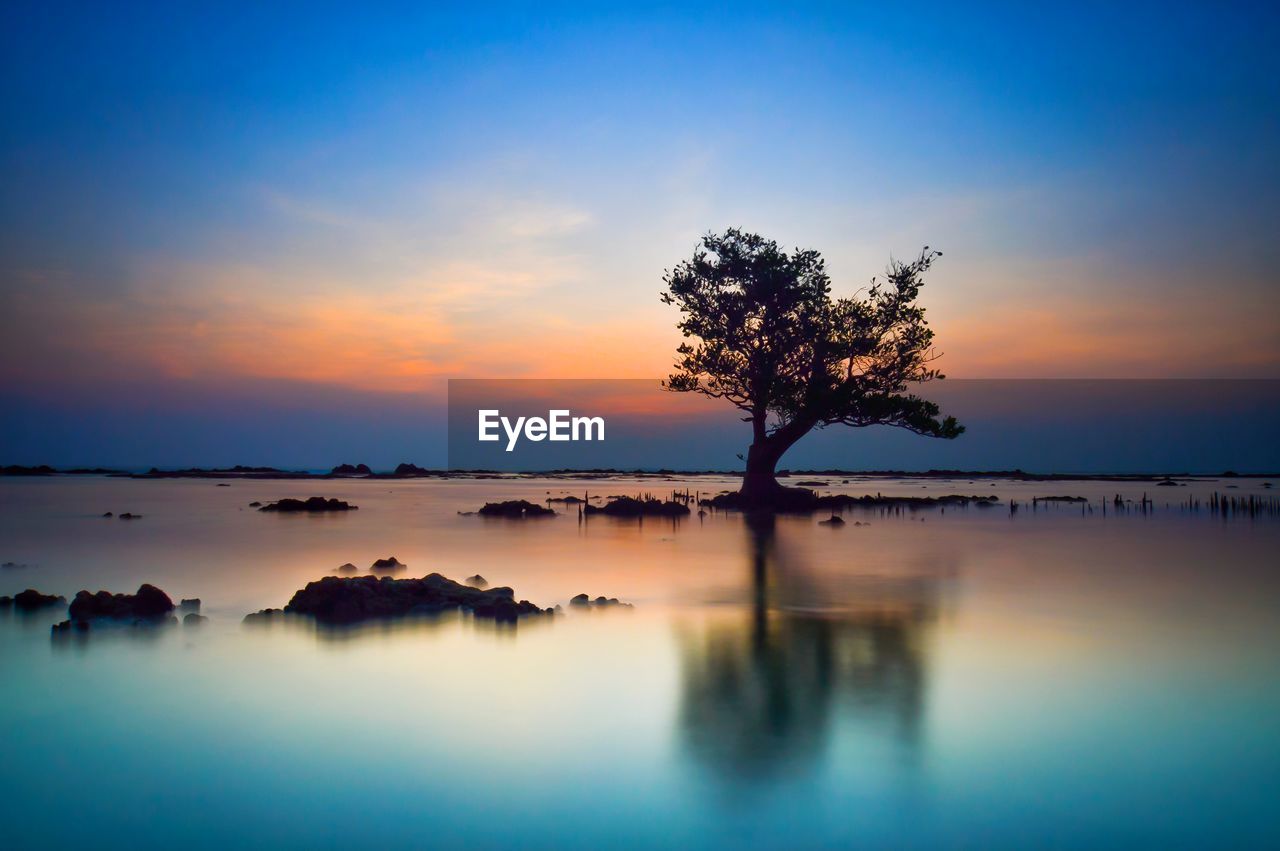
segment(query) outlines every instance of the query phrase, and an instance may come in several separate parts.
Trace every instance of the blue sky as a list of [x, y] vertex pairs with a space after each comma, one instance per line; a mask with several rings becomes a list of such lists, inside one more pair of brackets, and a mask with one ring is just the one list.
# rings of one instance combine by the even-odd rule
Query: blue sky
[[1073, 5], [1054, 10], [1007, 5], [629, 6], [526, 4], [469, 7], [287, 5], [186, 8], [8, 3], [3, 11], [0, 160], [0, 381], [13, 453], [50, 456], [75, 448], [75, 435], [30, 444], [50, 409], [73, 422], [117, 405], [146, 406], [150, 418], [238, 410], [248, 421], [245, 445], [271, 454], [270, 423], [292, 411], [313, 422], [342, 397], [379, 398], [387, 408], [438, 410], [447, 377], [651, 377], [664, 373], [677, 340], [671, 311], [656, 301], [663, 271], [688, 254], [700, 233], [735, 224], [824, 252], [840, 292], [853, 292], [889, 260], [930, 244], [945, 251], [924, 292], [949, 374], [967, 377], [1280, 377], [1280, 292], [1274, 224], [1280, 213], [1280, 74], [1276, 9], [1261, 5]]

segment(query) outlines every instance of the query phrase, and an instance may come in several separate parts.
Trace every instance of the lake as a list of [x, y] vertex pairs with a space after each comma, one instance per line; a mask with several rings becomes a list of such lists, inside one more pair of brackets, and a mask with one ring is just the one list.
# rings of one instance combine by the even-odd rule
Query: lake
[[[800, 516], [755, 523], [725, 512], [678, 520], [581, 518], [572, 504], [559, 517], [515, 522], [462, 515], [496, 499], [728, 489], [733, 479], [677, 481], [451, 480], [215, 481], [88, 478], [0, 478], [0, 562], [0, 595], [30, 587], [71, 597], [80, 588], [133, 592], [142, 581], [203, 602], [204, 626], [106, 630], [53, 639], [49, 629], [66, 611], [0, 614], [0, 818], [6, 847], [735, 847], [1261, 847], [1280, 843], [1275, 797], [1280, 786], [1280, 522], [1273, 516], [1224, 518], [1179, 507], [1212, 494], [1271, 496], [1258, 479], [1200, 479], [1177, 489], [1130, 483], [853, 478], [823, 491], [901, 495], [996, 494], [996, 507], [847, 512], [840, 528]], [[403, 577], [438, 572], [459, 580], [476, 573], [562, 615], [503, 626], [457, 617], [333, 630], [295, 622], [245, 627], [246, 613], [283, 604], [309, 581], [390, 555], [409, 565]], [[352, 501], [359, 511], [319, 516], [261, 514], [248, 503], [318, 494]], [[566, 603], [579, 592], [621, 598], [635, 608], [576, 611]], [[1032, 496], [1085, 496], [1089, 504], [1030, 505]], [[139, 521], [102, 518], [104, 511], [141, 513]], [[1135, 502], [1117, 513], [1114, 494]]]

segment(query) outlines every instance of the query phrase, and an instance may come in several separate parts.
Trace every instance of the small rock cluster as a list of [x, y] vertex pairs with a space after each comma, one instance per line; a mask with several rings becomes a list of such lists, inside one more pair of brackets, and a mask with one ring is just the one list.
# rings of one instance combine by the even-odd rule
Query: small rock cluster
[[285, 498], [258, 508], [262, 512], [309, 513], [344, 511], [355, 510], [359, 507], [335, 498], [326, 498], [319, 496], [314, 496], [304, 500]]

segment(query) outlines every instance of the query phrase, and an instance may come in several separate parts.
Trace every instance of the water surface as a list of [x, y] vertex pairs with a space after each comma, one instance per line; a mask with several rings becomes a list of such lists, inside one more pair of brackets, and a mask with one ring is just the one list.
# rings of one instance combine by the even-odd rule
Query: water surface
[[[205, 627], [94, 632], [85, 640], [51, 640], [48, 626], [64, 612], [1, 615], [0, 808], [9, 847], [311, 846], [626, 847], [698, 845], [961, 847], [1259, 846], [1278, 841], [1273, 802], [1280, 782], [1280, 613], [1274, 553], [1280, 552], [1280, 521], [1216, 518], [1178, 508], [1190, 496], [1268, 494], [1256, 480], [1199, 481], [1181, 489], [1096, 482], [833, 480], [829, 491], [897, 494], [996, 493], [999, 507], [897, 513], [851, 512], [840, 529], [795, 517], [750, 524], [734, 513], [672, 521], [581, 520], [573, 506], [547, 521], [494, 521], [459, 514], [492, 499], [730, 487], [724, 482], [406, 481], [264, 482], [85, 478], [0, 480], [0, 560], [28, 565], [0, 571], [0, 591], [130, 590], [148, 580], [177, 597], [201, 597]], [[285, 603], [296, 589], [349, 561], [362, 567], [391, 554], [410, 565], [406, 575], [482, 576], [542, 605], [564, 604], [577, 592], [621, 597], [635, 609], [576, 613], [506, 629], [460, 617], [332, 631], [296, 624], [243, 628], [244, 613]], [[320, 493], [358, 503], [360, 511], [317, 517], [260, 514], [247, 503]], [[1145, 489], [1154, 510], [1100, 513], [1104, 497], [1140, 500]], [[1031, 496], [1084, 495], [1091, 504], [1029, 508]], [[100, 517], [106, 511], [142, 513], [136, 522]]]

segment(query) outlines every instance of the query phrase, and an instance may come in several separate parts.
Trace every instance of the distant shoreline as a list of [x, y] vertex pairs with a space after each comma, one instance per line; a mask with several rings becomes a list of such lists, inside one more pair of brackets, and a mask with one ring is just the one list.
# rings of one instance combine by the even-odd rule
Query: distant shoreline
[[[536, 479], [594, 480], [623, 477], [660, 479], [740, 476], [742, 472], [733, 470], [613, 469], [518, 471], [429, 469], [402, 463], [395, 471], [347, 472], [293, 471], [267, 467], [192, 468], [163, 470], [154, 467], [146, 471], [82, 467], [58, 469], [48, 465], [27, 466], [15, 465], [0, 467], [0, 477], [37, 477], [96, 476], [137, 479], [310, 480], [495, 479], [513, 480]], [[779, 478], [989, 479], [1028, 481], [1082, 481], [1155, 482], [1180, 479], [1261, 478], [1280, 478], [1280, 472], [1248, 472], [1226, 471], [1215, 473], [1165, 472], [1085, 473], [1038, 473], [1019, 470], [982, 471], [966, 470], [872, 470], [807, 469], [779, 471]]]

